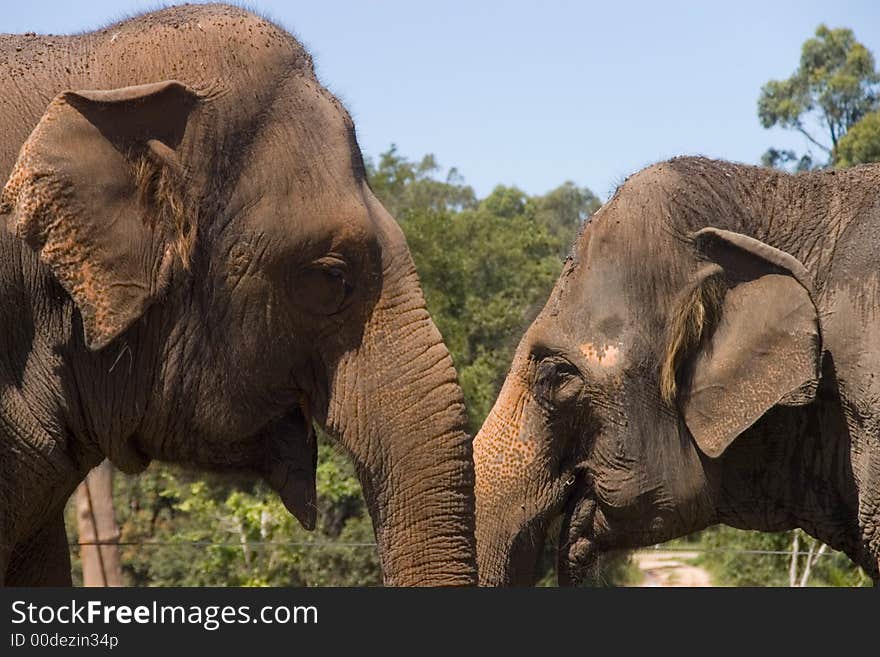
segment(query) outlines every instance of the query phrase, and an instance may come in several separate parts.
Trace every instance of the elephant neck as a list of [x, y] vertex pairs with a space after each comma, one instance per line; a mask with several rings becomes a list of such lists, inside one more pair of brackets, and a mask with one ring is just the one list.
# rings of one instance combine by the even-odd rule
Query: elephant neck
[[721, 478], [716, 508], [718, 521], [736, 528], [765, 531], [781, 531], [799, 528], [833, 548], [844, 552], [857, 563], [877, 577], [877, 555], [872, 555], [859, 519], [859, 492], [853, 470], [850, 435], [845, 422], [844, 412], [838, 396], [822, 389], [816, 401], [804, 407], [776, 407], [736, 441], [721, 458]]

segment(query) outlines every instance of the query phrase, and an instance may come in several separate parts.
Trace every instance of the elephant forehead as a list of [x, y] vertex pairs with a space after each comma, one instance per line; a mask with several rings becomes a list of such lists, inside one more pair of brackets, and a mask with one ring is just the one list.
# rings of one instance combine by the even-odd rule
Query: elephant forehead
[[361, 242], [372, 237], [374, 232], [367, 198], [368, 192], [357, 158], [357, 146], [344, 113], [315, 86], [311, 97], [303, 99], [301, 89], [289, 89], [287, 102], [279, 100], [276, 115], [263, 126], [243, 164], [243, 171], [238, 180], [233, 206], [242, 208], [258, 230], [271, 234], [293, 233], [303, 242], [316, 243], [335, 238]]
[[623, 345], [622, 343], [585, 342], [579, 345], [578, 349], [586, 361], [590, 366], [605, 369], [612, 369], [621, 362]]
[[375, 240], [375, 230], [370, 220], [369, 211], [361, 199], [352, 194], [345, 196], [339, 194], [315, 198], [299, 199], [293, 194], [285, 194], [283, 189], [268, 189], [249, 202], [242, 203], [245, 207], [243, 214], [252, 232], [267, 237], [274, 243], [288, 243], [305, 252], [330, 250], [357, 251], [358, 246]]

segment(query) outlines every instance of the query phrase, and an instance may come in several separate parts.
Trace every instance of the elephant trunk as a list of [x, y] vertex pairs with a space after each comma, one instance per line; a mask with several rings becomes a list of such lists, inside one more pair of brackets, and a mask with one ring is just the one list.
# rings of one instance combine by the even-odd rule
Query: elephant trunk
[[[535, 457], [535, 442], [525, 422], [531, 400], [526, 387], [517, 375], [511, 374], [506, 381], [494, 406], [474, 441], [477, 543], [478, 564], [480, 585], [487, 586], [529, 585], [534, 582], [549, 516], [535, 505], [542, 493], [537, 488], [537, 479], [530, 480], [526, 470]], [[510, 372], [516, 372], [518, 358]]]
[[472, 444], [467, 432], [463, 399], [448, 350], [427, 311], [411, 260], [406, 253], [403, 273], [386, 272], [386, 277], [398, 282], [392, 286], [386, 285], [366, 327], [360, 349], [348, 354], [337, 368], [331, 391], [328, 427], [353, 457], [372, 517], [386, 585], [405, 586], [476, 585]]

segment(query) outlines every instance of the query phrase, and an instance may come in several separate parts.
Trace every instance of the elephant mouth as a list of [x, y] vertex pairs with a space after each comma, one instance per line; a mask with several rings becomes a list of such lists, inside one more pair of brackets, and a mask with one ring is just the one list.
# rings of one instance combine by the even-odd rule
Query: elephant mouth
[[565, 509], [559, 535], [557, 558], [558, 581], [560, 586], [579, 586], [585, 581], [596, 565], [600, 551], [596, 542], [590, 537], [595, 524], [595, 518], [598, 506], [595, 500], [588, 498], [572, 499]]
[[317, 519], [316, 473], [317, 461], [317, 445], [311, 408], [307, 398], [300, 396], [298, 403], [283, 416], [270, 424], [263, 432], [265, 460], [263, 470], [263, 475], [268, 484], [277, 492], [283, 504], [307, 531], [314, 529]]

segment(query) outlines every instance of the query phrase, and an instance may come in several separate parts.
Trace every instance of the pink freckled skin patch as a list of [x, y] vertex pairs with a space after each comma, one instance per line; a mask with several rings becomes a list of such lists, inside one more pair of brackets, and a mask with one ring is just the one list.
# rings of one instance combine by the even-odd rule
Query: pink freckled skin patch
[[589, 363], [596, 366], [604, 368], [608, 368], [612, 367], [618, 363], [621, 351], [619, 345], [605, 344], [597, 346], [592, 343], [585, 343], [580, 345], [579, 349]]

